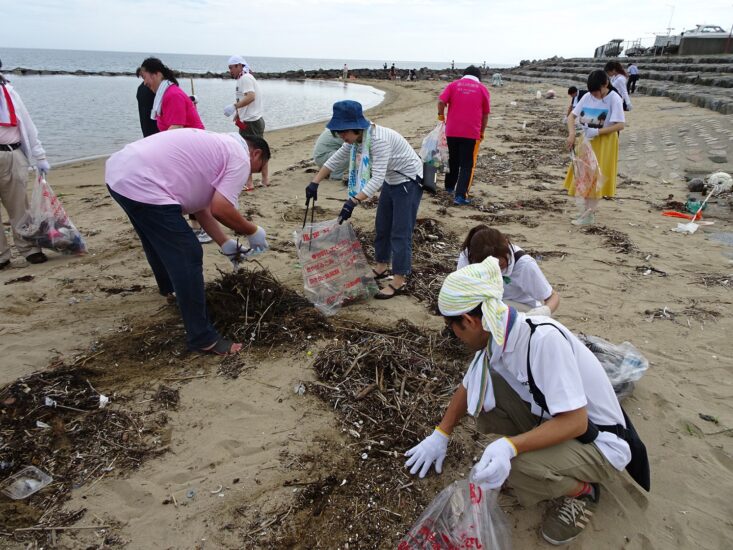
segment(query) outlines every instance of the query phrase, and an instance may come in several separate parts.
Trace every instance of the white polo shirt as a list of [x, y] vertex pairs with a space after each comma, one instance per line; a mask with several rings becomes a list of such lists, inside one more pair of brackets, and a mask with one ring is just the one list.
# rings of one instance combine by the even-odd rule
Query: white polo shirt
[[[530, 255], [525, 254], [501, 273], [509, 278], [509, 282], [504, 284], [503, 301], [511, 301], [521, 303], [533, 308], [540, 306], [552, 295], [553, 290], [537, 263]], [[457, 270], [469, 265], [467, 249], [460, 253], [457, 264]], [[511, 248], [514, 253], [521, 251], [521, 247], [511, 244]]]
[[[596, 425], [625, 425], [622, 411], [612, 386], [601, 364], [592, 352], [571, 332], [561, 324], [548, 317], [532, 317], [533, 324], [550, 322], [561, 330], [567, 339], [555, 328], [547, 326], [538, 327], [531, 339], [530, 365], [535, 383], [545, 397], [550, 414], [554, 415], [586, 407], [588, 416]], [[542, 411], [530, 394], [527, 372], [527, 349], [529, 344], [530, 328], [526, 322], [526, 314], [519, 313], [503, 347], [493, 342], [490, 368], [502, 376], [525, 402], [530, 403], [533, 415], [542, 416]], [[594, 443], [616, 469], [623, 470], [631, 459], [631, 452], [628, 444], [613, 433], [600, 432]], [[485, 399], [484, 410], [488, 411], [495, 407], [495, 398], [491, 387]], [[470, 396], [472, 391], [469, 377], [465, 377], [464, 384]]]

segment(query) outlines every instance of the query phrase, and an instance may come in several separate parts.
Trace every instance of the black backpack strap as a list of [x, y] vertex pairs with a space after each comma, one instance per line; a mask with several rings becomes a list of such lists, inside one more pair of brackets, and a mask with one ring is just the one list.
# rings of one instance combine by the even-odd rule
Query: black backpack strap
[[[631, 459], [625, 468], [634, 481], [646, 491], [650, 491], [650, 467], [646, 448], [635, 429], [625, 410], [621, 407], [626, 427], [619, 424], [613, 425], [595, 425], [589, 418], [586, 432], [575, 439], [584, 444], [589, 444], [595, 441], [600, 431], [610, 432], [627, 442], [631, 451]], [[530, 328], [530, 336], [528, 340], [527, 363], [527, 370], [530, 393], [532, 397], [542, 410], [543, 416], [546, 411], [550, 417], [545, 397], [534, 381], [530, 366], [530, 360], [531, 338], [537, 327], [545, 325], [553, 326], [569, 341], [563, 332], [555, 325], [551, 323], [543, 323], [533, 324], [529, 318], [525, 319]]]
[[514, 259], [515, 264], [521, 258], [526, 255], [526, 252], [523, 250], [516, 251], [516, 253], [513, 249], [512, 252]]
[[[552, 326], [570, 343], [566, 335], [555, 325], [551, 323], [541, 323], [535, 324], [528, 318], [525, 319], [530, 328], [530, 336], [528, 340], [527, 360], [526, 361], [529, 389], [533, 399], [542, 410], [541, 422], [545, 412], [550, 416], [545, 396], [535, 383], [531, 370], [530, 363], [531, 339], [537, 327], [542, 326]], [[585, 444], [592, 443], [598, 435], [599, 429], [589, 418], [586, 432], [576, 438], [580, 442]]]

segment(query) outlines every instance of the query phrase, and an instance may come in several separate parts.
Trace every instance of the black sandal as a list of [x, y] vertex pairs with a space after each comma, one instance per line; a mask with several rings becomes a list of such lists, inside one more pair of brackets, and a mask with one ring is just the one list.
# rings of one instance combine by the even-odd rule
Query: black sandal
[[382, 272], [381, 273], [377, 272], [373, 267], [372, 271], [374, 275], [373, 278], [378, 281], [378, 280], [382, 280], [390, 276], [388, 272], [389, 272], [389, 268], [387, 268]]
[[393, 293], [388, 295], [386, 294], [378, 293], [373, 297], [378, 300], [385, 300], [390, 299], [396, 296], [406, 293], [406, 289], [407, 283], [402, 283], [404, 284], [397, 288], [390, 283], [387, 286], [393, 289]]
[[221, 337], [211, 348], [198, 350], [200, 353], [217, 355], [218, 356], [225, 356], [234, 355], [242, 351], [242, 348], [236, 351], [232, 351], [232, 347], [235, 343], [231, 340]]

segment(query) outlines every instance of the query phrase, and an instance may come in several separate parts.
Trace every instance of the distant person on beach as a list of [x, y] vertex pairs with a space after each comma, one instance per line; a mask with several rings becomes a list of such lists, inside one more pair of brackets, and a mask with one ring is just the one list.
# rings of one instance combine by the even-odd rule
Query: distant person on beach
[[348, 79], [348, 65], [346, 64], [344, 64], [342, 71], [342, 79], [345, 83]]
[[[343, 146], [344, 142], [340, 137], [333, 135], [331, 131], [326, 128], [318, 138], [315, 144], [313, 152], [313, 159], [316, 165], [319, 169]], [[343, 163], [339, 166], [335, 166], [329, 175], [329, 179], [336, 180], [341, 180], [344, 176], [344, 170], [348, 167], [348, 163], [345, 158]]]
[[394, 62], [391, 66], [389, 74], [390, 80], [395, 80], [396, 78], [396, 68]]
[[[155, 93], [142, 81], [138, 87], [136, 96], [138, 105], [140, 125], [143, 136], [147, 137], [159, 132], [157, 121], [151, 118], [155, 97]], [[136, 72], [137, 77], [141, 77], [141, 68], [138, 68]]]
[[[192, 128], [205, 129], [196, 108], [190, 97], [180, 88], [177, 80], [172, 70], [162, 63], [160, 59], [151, 57], [144, 60], [139, 70], [145, 85], [155, 94], [150, 118], [156, 121], [159, 131], [165, 131], [186, 128]], [[189, 217], [195, 234], [200, 243], [205, 244], [213, 240], [199, 224], [196, 219], [195, 214], [191, 213]]]
[[552, 316], [561, 302], [559, 296], [549, 283], [534, 258], [528, 254], [518, 246], [510, 242], [509, 238], [500, 231], [481, 223], [470, 230], [463, 243], [457, 263], [457, 270], [469, 265], [483, 262], [487, 257], [492, 256], [498, 260], [504, 282], [502, 301], [520, 311], [526, 312], [528, 316]]
[[249, 250], [264, 250], [268, 247], [264, 229], [242, 217], [238, 210], [239, 196], [251, 172], [260, 172], [270, 159], [269, 145], [260, 137], [250, 137], [245, 140], [236, 134], [217, 134], [196, 129], [182, 129], [175, 132], [163, 132], [129, 144], [106, 161], [105, 178], [110, 194], [126, 213], [139, 237], [161, 295], [178, 305], [186, 332], [188, 349], [218, 355], [227, 355], [240, 352], [242, 345], [222, 337], [211, 324], [207, 312], [202, 265], [203, 249], [181, 214], [193, 213], [206, 232], [210, 234], [236, 268], [246, 252], [243, 245], [223, 232], [220, 223], [236, 232], [247, 236]]
[[[480, 81], [480, 70], [472, 65], [463, 70], [463, 77], [449, 84], [440, 95], [437, 105], [438, 120], [446, 122], [446, 134], [449, 153], [449, 171], [445, 177], [445, 188], [447, 192], [454, 193], [454, 205], [459, 206], [471, 204], [468, 195], [470, 191], [480, 144], [484, 137], [490, 111], [490, 96], [488, 90]], [[447, 106], [447, 118], [445, 112]]]
[[626, 111], [632, 111], [632, 106], [627, 87], [627, 73], [619, 61], [608, 61], [604, 67], [605, 72], [608, 74], [611, 84], [615, 91], [621, 96], [623, 103], [623, 109]]
[[451, 70], [454, 70], [455, 68], [455, 63], [453, 59], [451, 62]]
[[471, 471], [471, 482], [492, 490], [510, 489], [522, 507], [530, 508], [543, 501], [554, 501], [542, 522], [540, 532], [545, 540], [554, 545], [566, 544], [578, 537], [590, 523], [599, 505], [602, 483], [620, 483], [619, 475], [625, 468], [642, 489], [650, 490], [650, 468], [646, 448], [620, 404], [604, 368], [590, 349], [565, 326], [548, 317], [530, 317], [505, 304], [501, 298], [504, 291], [499, 263], [493, 256], [480, 263], [470, 265], [446, 276], [438, 297], [438, 306], [446, 326], [475, 355], [434, 432], [405, 453], [410, 473], [424, 477], [432, 467], [440, 475], [452, 432], [466, 415], [473, 416], [478, 433], [503, 435], [488, 444]]
[[575, 86], [569, 86], [567, 93], [570, 98], [570, 102], [565, 116], [562, 122], [566, 123], [568, 117], [578, 102], [587, 92], [587, 90], [580, 90]]
[[[576, 120], [581, 125], [585, 139], [591, 140], [590, 142], [603, 178], [602, 186], [599, 192], [590, 197], [578, 197], [580, 214], [572, 223], [576, 225], [589, 225], [595, 223], [595, 214], [600, 197], [615, 197], [618, 161], [619, 133], [624, 128], [625, 118], [621, 97], [616, 93], [611, 93], [608, 75], [602, 70], [593, 70], [587, 80], [587, 92], [573, 109], [567, 120], [567, 149], [573, 150], [576, 140]], [[564, 184], [569, 196], [576, 196], [575, 178], [573, 166], [571, 162]]]
[[[265, 132], [264, 109], [263, 97], [258, 83], [252, 74], [249, 66], [244, 58], [238, 55], [232, 55], [227, 62], [230, 76], [236, 80], [235, 95], [235, 100], [233, 104], [227, 105], [224, 109], [224, 115], [228, 118], [233, 118], [235, 124], [239, 130], [240, 135], [245, 138], [250, 136], [263, 137]], [[269, 173], [266, 165], [262, 172], [262, 186], [269, 186]], [[251, 176], [245, 188], [246, 191], [255, 191]]]
[[342, 208], [339, 218], [341, 222], [349, 219], [357, 205], [379, 193], [375, 224], [375, 255], [376, 265], [373, 269], [375, 280], [387, 279], [391, 262], [393, 280], [376, 295], [375, 299], [386, 300], [405, 293], [407, 276], [412, 272], [412, 238], [423, 190], [421, 184], [423, 173], [422, 160], [406, 140], [395, 131], [372, 123], [364, 117], [361, 104], [355, 101], [345, 100], [333, 104], [333, 115], [326, 127], [343, 141], [343, 145], [324, 165], [306, 188], [306, 201], [316, 200], [320, 182], [329, 177], [330, 173], [348, 162], [348, 198]]
[[636, 89], [636, 84], [639, 78], [639, 73], [637, 65], [633, 61], [628, 67], [628, 76], [627, 89], [628, 93], [633, 94]]
[[[37, 130], [20, 96], [0, 72], [0, 205], [4, 206], [8, 213], [15, 247], [20, 255], [24, 256], [28, 263], [35, 264], [46, 262], [48, 258], [37, 245], [22, 238], [16, 231], [16, 227], [28, 211], [27, 189], [28, 167], [33, 165], [41, 176], [47, 174], [50, 168], [45, 151], [38, 137]], [[11, 250], [5, 234], [0, 214], [0, 271], [10, 266]]]

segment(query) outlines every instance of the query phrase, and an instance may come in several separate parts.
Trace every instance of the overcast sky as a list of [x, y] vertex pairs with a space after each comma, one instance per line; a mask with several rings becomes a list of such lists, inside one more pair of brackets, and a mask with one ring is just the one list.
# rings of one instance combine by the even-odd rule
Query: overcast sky
[[352, 59], [478, 62], [517, 64], [521, 59], [592, 56], [595, 47], [613, 38], [653, 40], [653, 33], [665, 33], [671, 17], [674, 34], [702, 23], [720, 25], [729, 31], [733, 20], [733, 0], [609, 0], [592, 2], [577, 0], [355, 0], [263, 0], [259, 2], [239, 0], [2, 0], [0, 46], [8, 47], [209, 54], [226, 55], [236, 52], [246, 56], [298, 57]]

